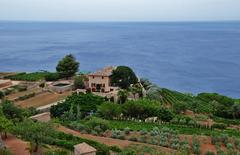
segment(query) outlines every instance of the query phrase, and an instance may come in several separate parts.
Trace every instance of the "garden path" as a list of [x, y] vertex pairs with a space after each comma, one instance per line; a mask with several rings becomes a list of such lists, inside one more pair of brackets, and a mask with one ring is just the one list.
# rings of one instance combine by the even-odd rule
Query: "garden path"
[[104, 143], [105, 145], [112, 146], [117, 146], [121, 148], [124, 148], [130, 145], [131, 144], [140, 144], [146, 146], [157, 148], [157, 150], [161, 150], [161, 151], [170, 153], [171, 152], [176, 152], [172, 149], [163, 147], [149, 144], [142, 143], [129, 141], [128, 140], [124, 140], [116, 139], [105, 137], [96, 136], [88, 134], [83, 134], [79, 132], [68, 128], [63, 126], [59, 126], [58, 129], [58, 130], [68, 134], [73, 134], [71, 135], [77, 136], [83, 138], [94, 140], [100, 143]]

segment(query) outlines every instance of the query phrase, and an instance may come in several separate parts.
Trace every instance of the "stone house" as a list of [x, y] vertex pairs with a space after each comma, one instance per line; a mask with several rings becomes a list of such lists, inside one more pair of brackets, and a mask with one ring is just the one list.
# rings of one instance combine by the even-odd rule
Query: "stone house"
[[115, 91], [119, 88], [111, 86], [111, 77], [112, 71], [116, 68], [111, 66], [110, 66], [100, 70], [99, 70], [93, 73], [88, 74], [88, 88], [93, 92], [99, 92], [106, 93], [110, 92]]

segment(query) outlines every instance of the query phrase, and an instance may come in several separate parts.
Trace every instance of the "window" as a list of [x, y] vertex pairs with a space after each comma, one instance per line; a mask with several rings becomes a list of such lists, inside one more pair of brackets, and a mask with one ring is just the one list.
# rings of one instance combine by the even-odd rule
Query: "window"
[[102, 84], [102, 87], [105, 87], [105, 84]]
[[92, 78], [94, 79], [94, 75]]
[[102, 79], [104, 79], [104, 76], [102, 76]]

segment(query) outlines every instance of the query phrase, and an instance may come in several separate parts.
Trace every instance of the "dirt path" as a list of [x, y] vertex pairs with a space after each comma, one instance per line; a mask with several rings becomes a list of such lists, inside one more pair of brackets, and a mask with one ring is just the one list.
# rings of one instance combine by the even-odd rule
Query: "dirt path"
[[4, 141], [5, 144], [13, 154], [14, 155], [30, 155], [28, 148], [29, 148], [28, 143], [16, 138], [15, 136], [9, 135], [7, 139], [5, 140]]
[[66, 133], [83, 138], [90, 139], [109, 146], [117, 146], [121, 148], [124, 148], [132, 144], [139, 144], [145, 146], [153, 147], [164, 152], [169, 152], [167, 153], [175, 152], [175, 150], [168, 148], [163, 147], [149, 144], [136, 142], [132, 142], [132, 141], [116, 139], [105, 137], [96, 136], [88, 134], [81, 134], [80, 132], [67, 128], [63, 126], [59, 126], [58, 130], [63, 132]]
[[57, 129], [59, 130], [66, 133], [71, 134], [75, 136], [79, 136], [79, 137], [93, 140], [97, 141], [101, 143], [103, 143], [109, 146], [113, 146], [116, 145], [122, 148], [126, 147], [131, 144], [131, 142], [126, 140], [121, 140], [115, 139], [104, 137], [95, 136], [88, 134], [81, 134], [80, 132], [72, 130], [63, 126], [61, 126]]

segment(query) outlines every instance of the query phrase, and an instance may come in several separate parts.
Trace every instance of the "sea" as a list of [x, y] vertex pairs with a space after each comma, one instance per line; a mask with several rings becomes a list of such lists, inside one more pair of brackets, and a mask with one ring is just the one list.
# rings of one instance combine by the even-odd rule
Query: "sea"
[[73, 54], [80, 63], [80, 71], [85, 72], [91, 72], [111, 65], [115, 66], [120, 65], [130, 66], [136, 73], [140, 77], [146, 78], [163, 88], [167, 88], [185, 93], [189, 93], [196, 94], [202, 92], [214, 92], [236, 98], [240, 98], [240, 22], [236, 21], [226, 22], [46, 22], [0, 21], [0, 72], [10, 72], [14, 71], [23, 72], [29, 72], [45, 70], [50, 71], [54, 71], [59, 60], [67, 54]]

